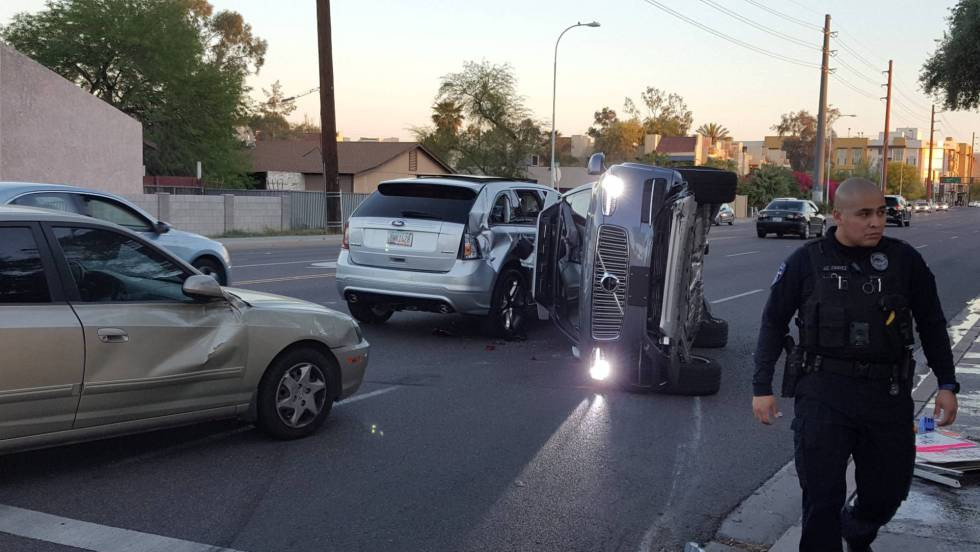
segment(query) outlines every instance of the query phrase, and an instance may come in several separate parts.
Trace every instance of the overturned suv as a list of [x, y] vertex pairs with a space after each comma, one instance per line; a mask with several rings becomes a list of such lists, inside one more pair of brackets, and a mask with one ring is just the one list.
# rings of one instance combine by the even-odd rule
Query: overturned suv
[[597, 154], [589, 161], [589, 173], [602, 175], [598, 182], [569, 191], [558, 203], [545, 209], [539, 217], [535, 259], [534, 294], [541, 315], [549, 317], [573, 343], [573, 352], [587, 364], [591, 378], [625, 386], [680, 394], [701, 395], [717, 393], [720, 385], [720, 367], [715, 361], [692, 353], [695, 347], [723, 347], [727, 343], [728, 323], [711, 316], [703, 295], [703, 259], [708, 250], [707, 233], [721, 204], [734, 200], [737, 177], [734, 173], [708, 168], [674, 169], [631, 163], [617, 164], [604, 171], [602, 154]]

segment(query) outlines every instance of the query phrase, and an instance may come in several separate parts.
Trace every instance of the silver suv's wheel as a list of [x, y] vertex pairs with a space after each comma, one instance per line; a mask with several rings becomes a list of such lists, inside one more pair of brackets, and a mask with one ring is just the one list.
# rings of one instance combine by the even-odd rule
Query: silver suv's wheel
[[516, 269], [507, 269], [499, 277], [492, 296], [489, 320], [490, 330], [494, 335], [506, 338], [512, 338], [522, 334], [525, 330], [528, 316], [529, 298], [527, 283], [523, 273]]

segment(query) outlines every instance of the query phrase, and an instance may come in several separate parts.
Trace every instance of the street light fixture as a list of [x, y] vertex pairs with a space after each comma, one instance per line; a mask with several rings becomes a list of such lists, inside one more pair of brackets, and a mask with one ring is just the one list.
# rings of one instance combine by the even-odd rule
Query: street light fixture
[[557, 57], [558, 45], [563, 35], [570, 29], [581, 26], [592, 27], [600, 27], [599, 22], [593, 21], [588, 23], [583, 23], [579, 22], [563, 30], [556, 41], [554, 55], [553, 78], [553, 101], [552, 120], [551, 141], [550, 172], [551, 186], [557, 189], [557, 184], [555, 158], [555, 140], [556, 142], [555, 119], [556, 91]]
[[[829, 149], [827, 162], [826, 181], [823, 192], [822, 197], [824, 203], [829, 203], [830, 174], [833, 163], [834, 152], [832, 144], [833, 140], [833, 132], [832, 127], [833, 123], [830, 123], [828, 131], [828, 145]], [[837, 118], [850, 117], [857, 117], [857, 114], [840, 114]]]

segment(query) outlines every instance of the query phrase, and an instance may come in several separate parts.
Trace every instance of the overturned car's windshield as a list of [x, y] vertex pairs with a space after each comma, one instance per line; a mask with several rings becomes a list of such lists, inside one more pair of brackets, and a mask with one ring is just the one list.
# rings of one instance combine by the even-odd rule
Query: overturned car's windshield
[[891, 206], [893, 207], [898, 205], [899, 201], [897, 197], [893, 196], [885, 196], [887, 206]]
[[364, 200], [352, 216], [359, 217], [412, 218], [434, 220], [465, 224], [477, 194], [473, 189], [458, 186], [400, 182], [380, 184], [377, 191]]
[[799, 201], [774, 201], [767, 206], [765, 210], [775, 210], [798, 211], [803, 211], [803, 202]]

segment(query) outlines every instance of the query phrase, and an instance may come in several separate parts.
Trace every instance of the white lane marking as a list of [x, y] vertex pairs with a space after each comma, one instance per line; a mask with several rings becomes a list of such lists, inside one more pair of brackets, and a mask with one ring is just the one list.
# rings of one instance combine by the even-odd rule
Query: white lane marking
[[928, 244], [922, 244], [924, 245], [915, 246], [916, 249], [919, 249], [923, 248], [928, 247]]
[[267, 266], [273, 266], [295, 264], [311, 264], [315, 263], [326, 262], [321, 259], [315, 260], [293, 261], [281, 262], [269, 263], [265, 263], [242, 265], [235, 265], [234, 268], [260, 267]]
[[400, 387], [395, 387], [393, 386], [358, 395], [355, 395], [339, 402], [336, 404], [347, 404], [367, 399], [397, 390]]
[[764, 291], [762, 288], [754, 290], [735, 295], [712, 301], [710, 301], [710, 304], [716, 304], [728, 301], [747, 296], [752, 295]]
[[958, 236], [953, 236], [949, 239], [953, 240], [951, 239], [957, 239], [960, 237]]
[[730, 239], [735, 239], [741, 236], [728, 236], [726, 237], [713, 237], [708, 239], [708, 242], [723, 240]]
[[56, 544], [97, 552], [240, 552], [233, 549], [220, 547], [157, 535], [102, 525], [0, 504], [0, 532]]
[[335, 276], [334, 274], [314, 274], [312, 275], [305, 275], [284, 277], [263, 279], [240, 281], [233, 282], [232, 287], [279, 282], [311, 279], [324, 278], [331, 278]]
[[314, 263], [308, 268], [325, 268], [334, 269], [337, 267], [337, 263], [334, 261], [327, 261]]
[[759, 251], [748, 251], [750, 252], [745, 252], [726, 255], [724, 256], [727, 257], [733, 257], [745, 255], [754, 254], [759, 253]]

